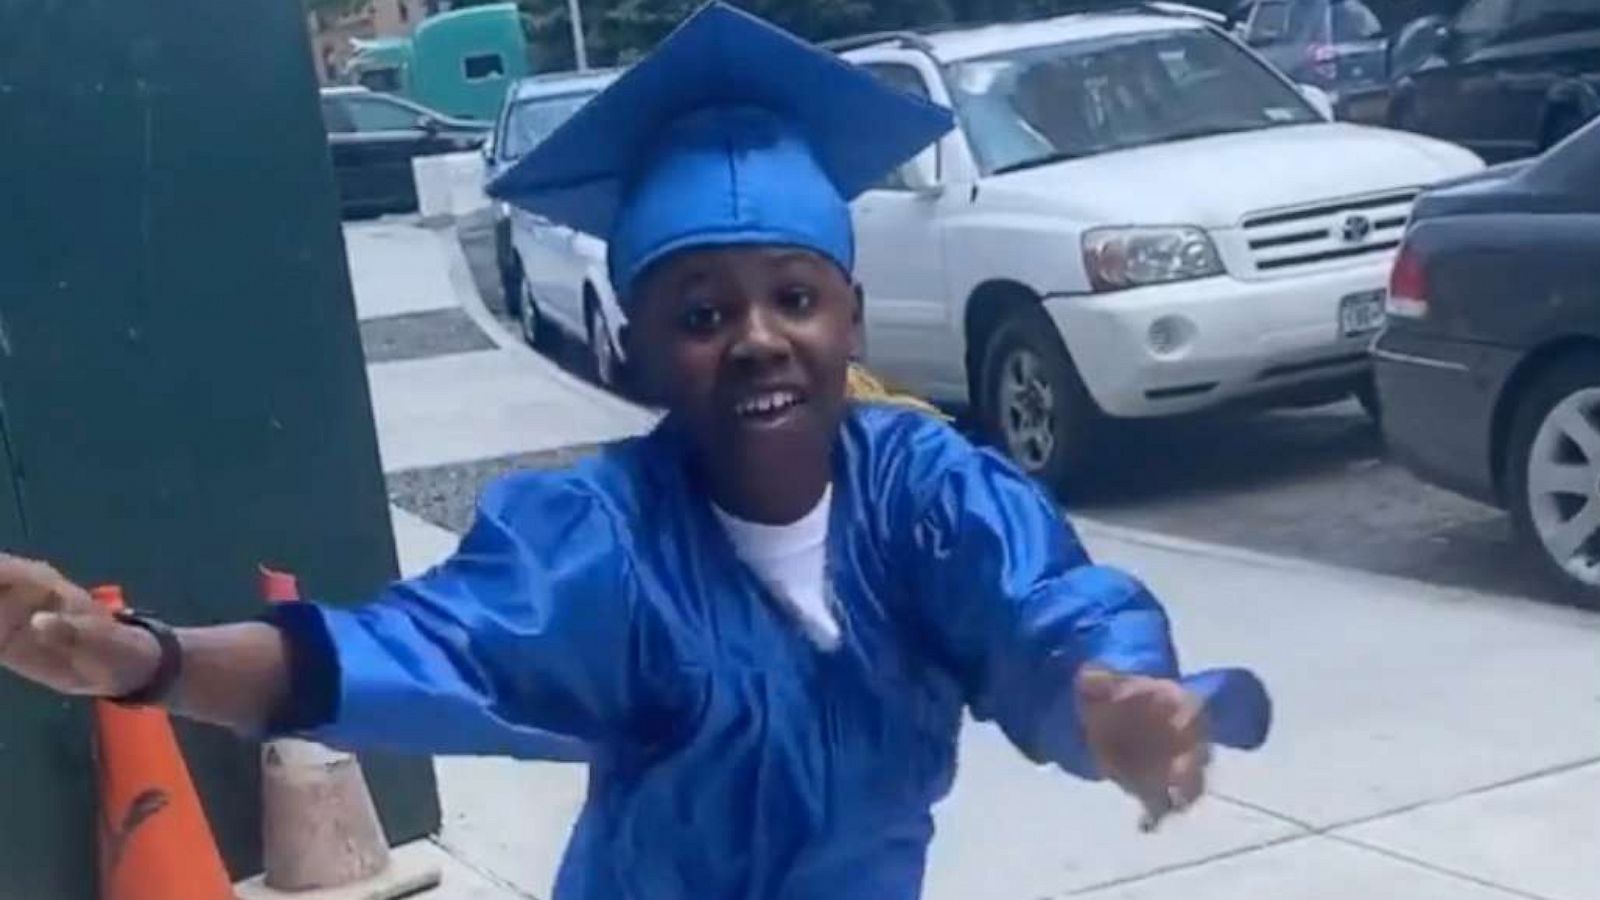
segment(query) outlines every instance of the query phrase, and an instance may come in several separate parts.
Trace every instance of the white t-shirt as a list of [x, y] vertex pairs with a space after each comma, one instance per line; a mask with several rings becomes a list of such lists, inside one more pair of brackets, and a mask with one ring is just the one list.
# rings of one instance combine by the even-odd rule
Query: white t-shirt
[[729, 536], [737, 554], [751, 569], [814, 643], [825, 650], [834, 650], [840, 643], [840, 630], [830, 604], [826, 569], [828, 526], [830, 517], [832, 493], [830, 486], [814, 509], [793, 523], [775, 526], [752, 522], [736, 517], [713, 504], [716, 514]]

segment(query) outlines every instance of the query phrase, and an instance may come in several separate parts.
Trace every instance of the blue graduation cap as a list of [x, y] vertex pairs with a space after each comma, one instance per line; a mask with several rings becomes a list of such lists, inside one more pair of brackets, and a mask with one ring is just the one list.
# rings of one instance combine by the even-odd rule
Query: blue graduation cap
[[815, 250], [848, 271], [853, 267], [854, 241], [847, 203], [947, 132], [954, 123], [948, 110], [885, 84], [868, 72], [733, 7], [714, 1], [700, 10], [487, 188], [493, 197], [607, 241], [609, 273], [615, 288], [626, 298], [635, 280], [653, 263], [678, 250], [707, 245], [784, 244]]

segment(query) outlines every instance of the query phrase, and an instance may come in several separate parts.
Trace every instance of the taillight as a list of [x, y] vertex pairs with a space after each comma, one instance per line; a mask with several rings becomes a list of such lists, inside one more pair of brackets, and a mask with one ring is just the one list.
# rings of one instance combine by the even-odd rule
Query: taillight
[[1392, 267], [1385, 311], [1391, 316], [1414, 319], [1426, 317], [1428, 309], [1426, 272], [1421, 257], [1410, 244], [1403, 244]]

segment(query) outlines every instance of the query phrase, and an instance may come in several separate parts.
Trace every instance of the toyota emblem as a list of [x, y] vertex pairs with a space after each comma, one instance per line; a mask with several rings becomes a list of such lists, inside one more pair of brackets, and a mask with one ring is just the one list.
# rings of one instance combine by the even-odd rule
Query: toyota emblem
[[1370, 219], [1362, 215], [1350, 215], [1343, 223], [1341, 235], [1344, 242], [1352, 244], [1358, 244], [1367, 240], [1371, 234], [1374, 226]]

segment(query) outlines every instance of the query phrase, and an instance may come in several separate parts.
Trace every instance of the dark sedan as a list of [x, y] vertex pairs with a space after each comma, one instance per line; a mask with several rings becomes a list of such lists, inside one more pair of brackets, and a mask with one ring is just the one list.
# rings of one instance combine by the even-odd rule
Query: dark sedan
[[450, 118], [401, 98], [356, 87], [324, 89], [320, 98], [344, 215], [352, 216], [415, 211], [418, 203], [412, 162], [416, 157], [476, 150], [482, 146], [491, 129], [488, 124]]
[[1399, 460], [1428, 481], [1511, 512], [1523, 536], [1577, 599], [1600, 606], [1600, 121], [1587, 126], [1540, 157], [1487, 170], [1484, 174], [1435, 188], [1420, 197], [1393, 271], [1386, 325], [1374, 348], [1385, 432]]
[[1419, 19], [1402, 29], [1392, 48], [1390, 70], [1395, 80], [1388, 115], [1393, 126], [1461, 143], [1491, 162], [1524, 158], [1550, 147], [1600, 112], [1600, 3], [1595, 0], [1469, 0], [1455, 17], [1436, 16]]

